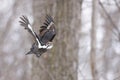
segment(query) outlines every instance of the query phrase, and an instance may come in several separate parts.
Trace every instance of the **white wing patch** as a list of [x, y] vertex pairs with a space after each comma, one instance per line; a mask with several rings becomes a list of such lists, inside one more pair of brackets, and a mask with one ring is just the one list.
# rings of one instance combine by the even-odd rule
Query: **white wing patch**
[[[37, 37], [35, 38], [38, 44], [38, 48], [42, 48], [42, 46], [39, 41]], [[32, 31], [33, 35], [36, 36], [30, 24], [28, 24], [28, 28]]]
[[47, 29], [48, 29], [55, 23], [52, 22], [48, 25]]

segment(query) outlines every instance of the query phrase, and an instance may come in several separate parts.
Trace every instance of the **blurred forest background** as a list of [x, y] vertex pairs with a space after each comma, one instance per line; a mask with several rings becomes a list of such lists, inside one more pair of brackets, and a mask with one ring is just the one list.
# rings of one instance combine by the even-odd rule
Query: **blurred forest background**
[[[120, 23], [120, 0], [0, 0], [0, 80], [120, 80]], [[57, 35], [54, 40], [54, 47], [46, 53], [44, 53], [39, 59], [34, 55], [25, 55], [29, 50], [31, 46], [34, 41], [32, 37], [24, 28], [20, 26], [18, 21], [20, 16], [25, 15], [29, 18], [33, 28], [37, 33], [40, 27], [44, 21], [46, 14], [50, 14], [54, 18], [56, 26], [57, 31]]]

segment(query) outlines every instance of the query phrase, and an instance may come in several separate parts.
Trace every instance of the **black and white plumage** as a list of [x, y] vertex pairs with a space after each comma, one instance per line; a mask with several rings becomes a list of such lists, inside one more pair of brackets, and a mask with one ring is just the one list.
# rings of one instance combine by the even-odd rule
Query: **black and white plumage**
[[37, 58], [38, 57], [42, 54], [46, 52], [47, 50], [52, 48], [53, 46], [52, 42], [56, 34], [56, 31], [53, 19], [51, 16], [47, 15], [46, 14], [46, 19], [43, 26], [41, 26], [39, 32], [40, 32], [39, 35], [34, 32], [29, 21], [27, 17], [25, 16], [20, 17], [21, 21], [19, 21], [21, 25], [22, 26], [27, 30], [28, 30], [29, 33], [34, 37], [35, 41], [35, 42], [32, 46], [32, 47], [28, 53], [26, 54], [33, 54], [31, 53], [36, 54]]

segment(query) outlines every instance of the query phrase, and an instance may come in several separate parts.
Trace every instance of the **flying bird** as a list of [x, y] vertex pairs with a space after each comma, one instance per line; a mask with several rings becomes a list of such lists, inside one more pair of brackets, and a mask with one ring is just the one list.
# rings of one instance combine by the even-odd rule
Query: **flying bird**
[[34, 54], [38, 57], [39, 57], [49, 49], [51, 49], [53, 46], [53, 40], [56, 34], [56, 30], [55, 25], [53, 19], [50, 15], [46, 15], [46, 19], [42, 26], [40, 27], [39, 34], [37, 34], [37, 33], [33, 31], [32, 27], [27, 17], [25, 16], [20, 17], [21, 21], [19, 21], [21, 26], [22, 26], [34, 37], [35, 41], [35, 42], [32, 46], [30, 50], [27, 54]]

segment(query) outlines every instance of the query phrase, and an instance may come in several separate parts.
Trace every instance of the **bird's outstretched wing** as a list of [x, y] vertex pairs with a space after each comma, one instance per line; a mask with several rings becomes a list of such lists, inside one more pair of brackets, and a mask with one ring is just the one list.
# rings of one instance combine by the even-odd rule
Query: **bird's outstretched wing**
[[44, 23], [43, 22], [44, 25], [40, 27], [40, 32], [42, 36], [46, 31], [47, 29], [51, 29], [49, 28], [54, 25], [54, 23], [53, 19], [50, 15], [46, 15], [46, 19]]
[[22, 26], [33, 36], [36, 40], [37, 36], [35, 32], [34, 32], [28, 19], [26, 16], [22, 16], [21, 18], [20, 16], [21, 21], [19, 21], [21, 26]]
[[40, 31], [41, 41], [42, 42], [45, 44], [49, 43], [47, 42], [52, 42], [52, 41], [54, 38], [56, 34], [55, 24], [54, 23], [53, 19], [50, 15], [46, 15], [46, 19], [43, 26], [40, 27]]
[[37, 35], [33, 30], [30, 23], [29, 22], [28, 18], [26, 16], [22, 16], [21, 18], [20, 16], [21, 21], [19, 21], [21, 26], [23, 26], [27, 31], [28, 29], [28, 31], [34, 38], [37, 42], [39, 48], [42, 48], [41, 44]]

